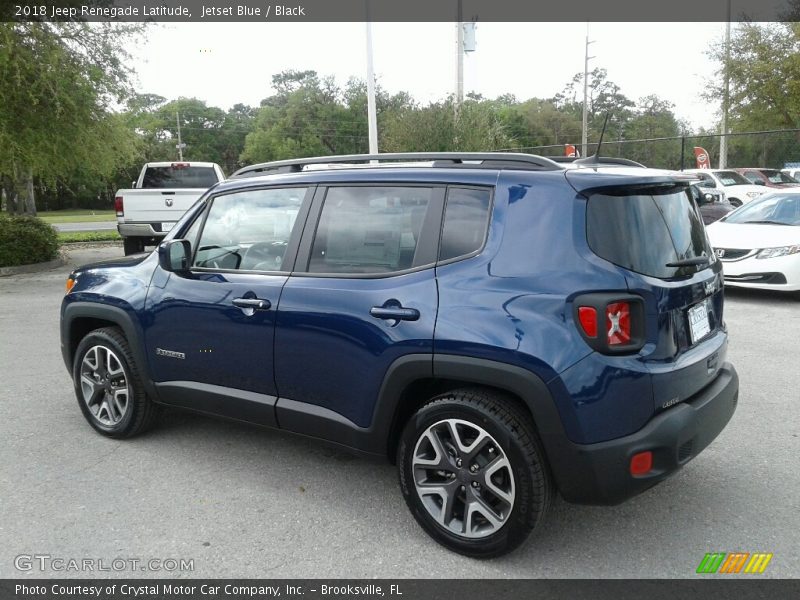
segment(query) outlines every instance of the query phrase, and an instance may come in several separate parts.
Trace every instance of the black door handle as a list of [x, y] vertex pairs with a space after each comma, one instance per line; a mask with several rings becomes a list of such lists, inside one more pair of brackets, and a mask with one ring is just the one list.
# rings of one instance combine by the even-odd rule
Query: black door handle
[[401, 320], [414, 321], [418, 320], [420, 316], [420, 312], [416, 309], [399, 307], [376, 307], [371, 307], [370, 312], [371, 316], [381, 319], [393, 320], [397, 321]]
[[232, 300], [233, 305], [242, 308], [250, 308], [256, 310], [268, 310], [271, 308], [271, 304], [269, 300], [254, 298], [236, 298]]

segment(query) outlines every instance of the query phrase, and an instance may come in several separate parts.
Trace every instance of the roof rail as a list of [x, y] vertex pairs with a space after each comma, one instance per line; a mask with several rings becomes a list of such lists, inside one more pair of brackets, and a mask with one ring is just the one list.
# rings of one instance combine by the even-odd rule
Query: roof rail
[[457, 167], [503, 169], [542, 170], [562, 170], [563, 168], [551, 159], [531, 154], [491, 152], [486, 153], [474, 152], [412, 152], [403, 153], [356, 154], [302, 158], [261, 163], [241, 168], [231, 175], [230, 179], [249, 177], [271, 174], [301, 172], [305, 166], [312, 165], [402, 161], [432, 161], [434, 167]]
[[578, 157], [572, 157], [561, 156], [557, 157], [548, 157], [556, 163], [573, 163], [586, 166], [598, 165], [610, 165], [631, 166], [635, 167], [646, 168], [645, 165], [629, 159], [614, 157], [599, 157], [590, 163], [584, 162]]

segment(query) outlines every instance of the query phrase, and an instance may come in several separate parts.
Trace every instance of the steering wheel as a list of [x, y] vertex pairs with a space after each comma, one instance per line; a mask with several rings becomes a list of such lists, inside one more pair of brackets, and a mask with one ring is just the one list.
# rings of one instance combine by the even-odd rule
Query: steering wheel
[[280, 270], [288, 243], [277, 241], [275, 242], [259, 242], [252, 245], [245, 251], [240, 269], [245, 270], [252, 270], [275, 271]]

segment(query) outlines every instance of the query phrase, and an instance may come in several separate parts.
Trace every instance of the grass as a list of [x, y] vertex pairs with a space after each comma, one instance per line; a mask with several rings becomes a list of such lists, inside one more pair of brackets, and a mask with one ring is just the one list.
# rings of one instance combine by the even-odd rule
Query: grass
[[49, 224], [62, 223], [89, 222], [101, 222], [114, 221], [116, 217], [114, 210], [76, 209], [78, 210], [41, 211], [36, 215]]
[[59, 232], [57, 235], [59, 244], [90, 242], [121, 241], [122, 239], [118, 232], [114, 230], [105, 230], [101, 231], [66, 232]]

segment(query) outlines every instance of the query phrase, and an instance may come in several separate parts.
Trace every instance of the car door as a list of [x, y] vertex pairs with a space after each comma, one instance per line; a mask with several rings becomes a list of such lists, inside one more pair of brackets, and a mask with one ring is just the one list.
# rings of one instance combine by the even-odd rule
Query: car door
[[274, 408], [277, 393], [273, 370], [273, 352], [275, 317], [280, 295], [295, 257], [302, 227], [313, 193], [312, 187], [295, 186], [240, 190], [217, 195], [211, 198], [206, 209], [184, 234], [194, 246], [192, 267], [188, 273], [168, 273], [158, 268], [153, 278], [147, 300], [148, 323], [145, 332], [146, 348], [153, 378], [163, 402], [269, 425], [275, 425]]
[[275, 369], [279, 396], [277, 414], [281, 427], [301, 433], [336, 439], [334, 431], [353, 431], [370, 427], [384, 376], [395, 361], [407, 355], [431, 355], [438, 297], [434, 271], [445, 188], [430, 185], [380, 184], [372, 185], [338, 185], [318, 189], [298, 255], [296, 269], [284, 287], [277, 315]]

